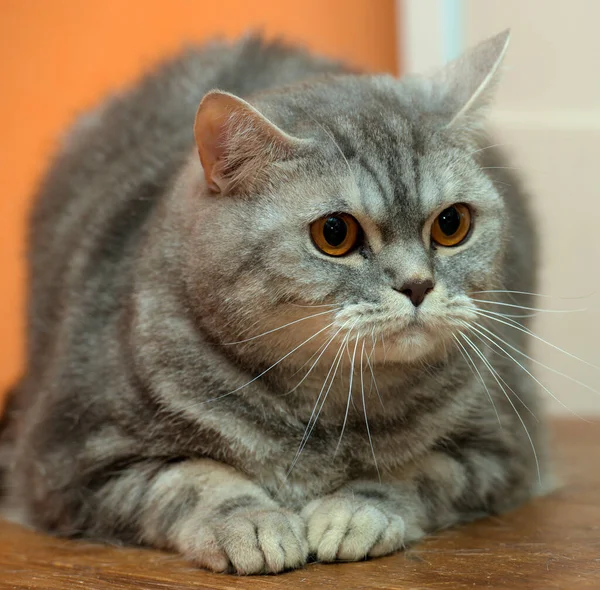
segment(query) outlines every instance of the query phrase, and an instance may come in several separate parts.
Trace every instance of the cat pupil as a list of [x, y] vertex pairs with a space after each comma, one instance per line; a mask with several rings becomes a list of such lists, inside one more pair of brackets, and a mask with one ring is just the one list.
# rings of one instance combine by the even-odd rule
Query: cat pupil
[[329, 245], [336, 247], [343, 243], [348, 233], [348, 229], [345, 221], [339, 217], [329, 217], [325, 223], [323, 229], [323, 236]]
[[450, 207], [442, 212], [439, 216], [439, 226], [443, 233], [447, 236], [452, 236], [459, 230], [460, 226], [461, 219], [460, 214], [455, 207]]

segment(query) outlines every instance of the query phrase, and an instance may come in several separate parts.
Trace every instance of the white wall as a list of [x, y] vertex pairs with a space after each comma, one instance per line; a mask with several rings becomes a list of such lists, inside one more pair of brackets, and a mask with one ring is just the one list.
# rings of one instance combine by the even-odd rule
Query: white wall
[[[457, 35], [457, 22], [463, 49], [510, 26], [512, 34], [504, 75], [491, 121], [499, 139], [512, 156], [512, 163], [521, 169], [532, 194], [541, 234], [543, 255], [540, 292], [553, 297], [540, 299], [540, 306], [549, 309], [588, 309], [577, 313], [542, 313], [536, 320], [535, 330], [542, 337], [572, 353], [600, 366], [600, 37], [596, 31], [600, 18], [600, 3], [596, 0], [573, 0], [566, 2], [543, 0], [453, 0], [407, 0], [400, 3], [399, 23], [413, 29], [410, 36], [400, 31], [409, 44], [406, 66], [410, 71], [420, 65], [418, 55], [425, 55], [431, 63], [431, 45], [420, 52], [418, 28], [433, 28], [446, 38]], [[577, 413], [600, 413], [600, 395], [538, 367], [536, 374], [565, 406]], [[542, 362], [600, 391], [600, 371], [578, 362], [537, 341], [533, 355]], [[449, 57], [447, 40], [437, 46], [439, 63]], [[558, 401], [549, 400], [551, 412], [569, 413]]]

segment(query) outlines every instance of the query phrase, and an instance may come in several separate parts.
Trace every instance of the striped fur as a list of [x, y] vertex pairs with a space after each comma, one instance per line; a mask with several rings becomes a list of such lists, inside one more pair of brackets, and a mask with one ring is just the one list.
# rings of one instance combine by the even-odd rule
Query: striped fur
[[[65, 139], [39, 191], [31, 219], [29, 244], [30, 280], [27, 369], [7, 409], [1, 455], [6, 469], [5, 514], [54, 533], [149, 545], [180, 552], [205, 568], [243, 573], [275, 572], [303, 565], [311, 553], [321, 560], [353, 560], [390, 553], [434, 530], [515, 507], [541, 488], [525, 425], [536, 448], [543, 478], [546, 474], [540, 426], [522, 406], [539, 413], [534, 388], [505, 356], [495, 354], [481, 342], [482, 358], [473, 354], [473, 364], [485, 380], [487, 392], [453, 340], [477, 317], [472, 292], [497, 288], [535, 290], [536, 244], [527, 199], [496, 148], [488, 148], [478, 130], [484, 99], [479, 97], [460, 122], [461, 99], [450, 100], [454, 86], [473, 94], [488, 46], [452, 67], [458, 80], [406, 78], [349, 74], [343, 67], [284, 46], [249, 39], [230, 46], [219, 44], [191, 51], [166, 64], [80, 119]], [[193, 117], [204, 94], [214, 87], [246, 98], [266, 119], [297, 140], [294, 152], [265, 160], [248, 193], [213, 196], [207, 189], [193, 141]], [[361, 221], [367, 239], [360, 249], [341, 260], [317, 253], [307, 228], [317, 216], [347, 211]], [[473, 235], [465, 246], [443, 253], [422, 241], [433, 214], [453, 202], [468, 202], [476, 213]], [[415, 274], [434, 277], [436, 286], [421, 308], [427, 329], [398, 336], [411, 311], [408, 300], [394, 290]], [[483, 362], [486, 357], [517, 395], [505, 395]], [[495, 326], [492, 333], [506, 339], [509, 327]], [[514, 345], [527, 349], [524, 334], [518, 332]]]

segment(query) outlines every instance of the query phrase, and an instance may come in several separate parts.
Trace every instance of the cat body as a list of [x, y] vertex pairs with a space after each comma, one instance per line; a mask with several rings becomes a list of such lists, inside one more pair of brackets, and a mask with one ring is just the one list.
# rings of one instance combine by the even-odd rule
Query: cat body
[[[528, 295], [501, 291], [535, 291], [536, 243], [526, 198], [498, 151], [480, 138], [480, 116], [507, 38], [498, 36], [431, 79], [354, 75], [341, 66], [280, 45], [252, 39], [193, 50], [160, 68], [80, 119], [69, 133], [40, 190], [31, 218], [29, 315], [27, 371], [10, 399], [3, 438], [11, 453], [7, 462], [5, 514], [55, 533], [145, 544], [177, 551], [210, 570], [245, 573], [276, 572], [304, 564], [310, 552], [325, 561], [384, 555], [441, 528], [515, 507], [542, 488], [545, 469], [540, 427], [527, 410], [538, 413], [535, 391], [527, 376], [491, 344], [499, 336], [526, 350], [526, 334], [496, 322], [482, 328], [476, 309], [495, 310], [485, 300], [530, 305]], [[455, 202], [464, 203], [474, 220], [464, 244], [446, 248], [433, 245], [428, 237], [437, 215]], [[313, 234], [317, 219], [338, 220], [341, 211], [358, 227], [355, 248], [336, 258], [318, 250]]]

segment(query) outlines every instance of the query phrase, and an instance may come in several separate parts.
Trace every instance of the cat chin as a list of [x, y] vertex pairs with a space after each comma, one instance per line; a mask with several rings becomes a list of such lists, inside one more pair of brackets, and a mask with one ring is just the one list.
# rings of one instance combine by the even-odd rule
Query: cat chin
[[385, 337], [385, 349], [383, 352], [385, 358], [385, 362], [412, 363], [429, 359], [443, 355], [443, 343], [439, 336], [428, 330], [415, 328], [413, 329], [405, 330], [397, 334]]

